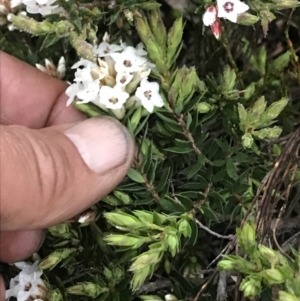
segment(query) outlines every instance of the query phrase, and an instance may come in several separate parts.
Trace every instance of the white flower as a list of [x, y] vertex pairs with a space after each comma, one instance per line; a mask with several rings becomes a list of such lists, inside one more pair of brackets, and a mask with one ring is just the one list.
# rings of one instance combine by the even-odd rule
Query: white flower
[[100, 92], [100, 104], [104, 105], [106, 108], [114, 110], [115, 109], [121, 109], [129, 97], [128, 93], [122, 91], [121, 87], [120, 87], [116, 85], [116, 86], [112, 88], [108, 86], [105, 86], [101, 87]]
[[141, 81], [140, 85], [141, 86], [137, 88], [135, 95], [141, 102], [141, 104], [145, 107], [148, 112], [152, 113], [154, 109], [155, 105], [157, 107], [163, 107], [164, 103], [162, 98], [159, 93], [159, 84], [156, 82], [149, 82], [146, 78]]
[[100, 90], [99, 82], [95, 81], [94, 82], [86, 83], [83, 84], [84, 87], [78, 91], [76, 95], [81, 101], [77, 102], [79, 103], [83, 103], [94, 102], [98, 99], [98, 94]]
[[205, 26], [209, 26], [213, 24], [216, 20], [217, 16], [217, 8], [214, 6], [212, 5], [208, 7], [203, 15], [203, 23]]
[[112, 54], [122, 50], [123, 48], [119, 45], [114, 44], [110, 44], [106, 42], [101, 42], [98, 47], [95, 47], [94, 49], [94, 53], [98, 55], [100, 57], [104, 57]]
[[79, 67], [90, 67], [92, 68], [95, 64], [91, 61], [84, 59], [80, 58], [80, 60], [74, 64], [71, 68], [72, 69], [77, 69]]
[[238, 15], [244, 13], [249, 10], [249, 6], [246, 4], [238, 0], [217, 0], [218, 13], [218, 17], [221, 18], [225, 18], [232, 22], [236, 23], [237, 21]]
[[91, 71], [92, 77], [95, 79], [101, 80], [102, 79], [109, 75], [109, 71], [108, 64], [104, 61], [100, 59], [98, 59], [98, 65], [94, 64], [94, 65]]
[[136, 54], [136, 52], [135, 48], [129, 46], [121, 53], [114, 53], [110, 56], [114, 59], [115, 63], [115, 69], [117, 73], [127, 72], [128, 73], [136, 72], [141, 70], [142, 66], [144, 66], [147, 61], [147, 59], [141, 57]]
[[120, 86], [121, 87], [125, 87], [130, 83], [133, 78], [133, 75], [130, 74], [125, 72], [121, 72], [123, 73], [118, 73], [116, 77], [116, 85]]
[[42, 15], [47, 15], [51, 14], [54, 9], [58, 7], [58, 5], [51, 6], [57, 0], [23, 0], [23, 4], [27, 5], [26, 6], [26, 9], [28, 13], [35, 14], [39, 13]]
[[22, 4], [23, 1], [21, 0], [11, 0], [11, 8], [13, 8], [19, 6], [21, 4]]
[[78, 92], [82, 90], [83, 88], [83, 84], [81, 83], [75, 83], [71, 85], [66, 89], [65, 93], [68, 97], [67, 104], [65, 105], [69, 106], [74, 100]]
[[147, 50], [146, 52], [143, 45], [144, 44], [140, 42], [139, 45], [138, 43], [135, 49], [136, 49], [136, 54], [140, 56], [146, 56], [147, 54]]
[[8, 301], [12, 297], [16, 297], [17, 301], [38, 300], [42, 300], [46, 298], [47, 289], [42, 279], [40, 278], [43, 272], [38, 270], [37, 266], [38, 262], [35, 262], [33, 265], [29, 264], [23, 264], [18, 265], [22, 270], [16, 277], [10, 280], [10, 288], [6, 291], [6, 295], [5, 297]]
[[84, 82], [82, 83], [89, 82], [93, 82], [94, 80], [92, 76], [92, 70], [90, 66], [87, 67], [82, 69], [77, 69], [75, 73], [75, 77], [74, 81], [77, 82]]

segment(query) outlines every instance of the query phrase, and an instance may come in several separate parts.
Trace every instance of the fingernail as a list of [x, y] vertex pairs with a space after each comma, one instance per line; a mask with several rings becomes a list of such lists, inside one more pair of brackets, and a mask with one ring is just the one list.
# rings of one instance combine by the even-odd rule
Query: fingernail
[[132, 139], [126, 128], [121, 123], [114, 119], [109, 117], [99, 117], [95, 118], [92, 118], [82, 122], [69, 129], [64, 132], [67, 137], [73, 142], [81, 156], [90, 169], [99, 174], [102, 174], [124, 164], [126, 161]]

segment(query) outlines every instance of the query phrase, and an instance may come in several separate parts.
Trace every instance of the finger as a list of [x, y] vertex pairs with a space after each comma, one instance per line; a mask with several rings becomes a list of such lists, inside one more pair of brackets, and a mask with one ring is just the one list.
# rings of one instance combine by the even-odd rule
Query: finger
[[33, 67], [5, 53], [0, 51], [0, 105], [1, 109], [0, 114], [0, 124], [8, 125], [17, 124], [26, 126], [32, 128], [40, 128], [49, 125], [74, 122], [86, 119], [84, 115], [76, 110], [73, 106], [66, 107], [67, 96], [64, 94], [67, 87], [66, 83], [60, 80], [53, 78]]
[[44, 239], [44, 231], [40, 230], [36, 230], [32, 231], [18, 231], [0, 232], [0, 239], [1, 242], [0, 247], [0, 261], [11, 263], [23, 260], [27, 258], [37, 251]]
[[2, 165], [0, 171], [0, 200], [1, 206], [0, 221], [0, 230], [6, 231], [40, 229], [56, 224], [72, 217], [86, 209], [113, 190], [125, 176], [131, 164], [134, 153], [134, 144], [127, 130], [116, 120], [109, 118], [92, 118], [75, 125], [66, 130], [63, 125], [63, 132], [58, 130], [58, 127], [35, 130], [19, 126], [2, 126], [0, 138], [0, 158]]
[[4, 282], [2, 277], [0, 275], [0, 301], [5, 301], [5, 287]]

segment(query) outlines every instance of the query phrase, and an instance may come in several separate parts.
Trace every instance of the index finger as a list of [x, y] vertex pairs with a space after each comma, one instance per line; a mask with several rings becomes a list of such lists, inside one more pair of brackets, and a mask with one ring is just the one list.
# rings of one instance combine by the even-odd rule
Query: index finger
[[76, 122], [86, 119], [85, 115], [79, 112], [72, 106], [66, 107], [67, 96], [64, 94], [67, 87], [66, 83], [60, 80], [56, 79], [21, 61], [5, 53], [0, 51], [0, 124], [7, 125], [17, 124], [32, 128], [40, 128], [51, 125]]

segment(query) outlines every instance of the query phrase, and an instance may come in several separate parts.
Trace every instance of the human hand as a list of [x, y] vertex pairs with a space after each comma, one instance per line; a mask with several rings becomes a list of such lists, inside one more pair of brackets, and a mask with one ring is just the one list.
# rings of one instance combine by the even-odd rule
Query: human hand
[[[50, 77], [34, 68], [4, 53], [0, 52], [0, 209], [0, 261], [9, 262], [16, 262], [29, 256], [37, 250], [42, 242], [44, 235], [43, 229], [71, 218], [88, 208], [115, 188], [126, 174], [131, 164], [134, 154], [134, 143], [126, 129], [116, 120], [109, 118], [96, 118], [88, 119], [72, 107], [66, 107], [66, 97], [64, 93], [67, 86], [64, 82]], [[0, 278], [0, 301], [4, 300], [5, 291], [3, 283]]]

